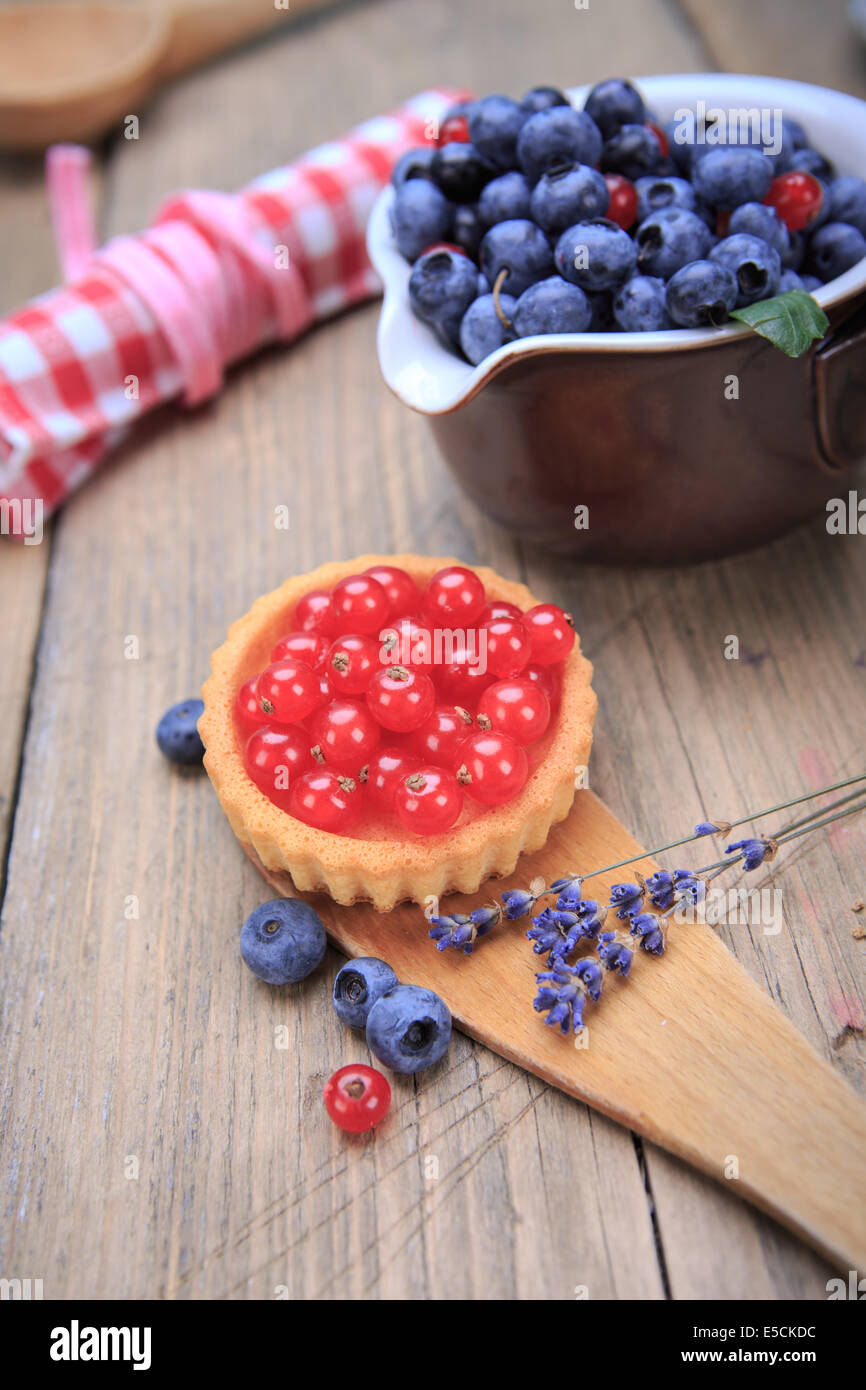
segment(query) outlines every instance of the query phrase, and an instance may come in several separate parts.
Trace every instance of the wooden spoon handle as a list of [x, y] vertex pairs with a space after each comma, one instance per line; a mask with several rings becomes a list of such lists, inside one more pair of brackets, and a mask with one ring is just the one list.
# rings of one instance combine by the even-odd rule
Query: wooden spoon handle
[[277, 7], [273, 0], [174, 0], [170, 7], [170, 35], [162, 68], [163, 77], [174, 77], [198, 66], [256, 36], [290, 21], [302, 13], [322, 5], [323, 0], [291, 0], [290, 6]]

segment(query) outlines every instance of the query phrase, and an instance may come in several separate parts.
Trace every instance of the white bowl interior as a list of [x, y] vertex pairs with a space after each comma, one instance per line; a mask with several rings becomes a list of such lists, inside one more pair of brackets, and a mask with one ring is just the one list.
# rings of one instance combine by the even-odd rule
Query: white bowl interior
[[[378, 352], [382, 372], [389, 387], [409, 406], [424, 413], [439, 414], [454, 409], [508, 356], [556, 348], [573, 352], [680, 350], [717, 343], [721, 336], [742, 336], [751, 330], [733, 322], [720, 329], [671, 330], [643, 333], [590, 333], [528, 337], [502, 347], [475, 368], [439, 343], [430, 329], [416, 319], [409, 308], [407, 286], [410, 268], [393, 241], [388, 217], [394, 189], [388, 186], [376, 200], [367, 232], [370, 257], [384, 284], [384, 299], [378, 328]], [[650, 107], [663, 122], [672, 119], [680, 108], [693, 108], [699, 99], [709, 106], [780, 110], [804, 123], [813, 145], [832, 159], [839, 173], [851, 173], [866, 178], [866, 103], [850, 95], [803, 83], [759, 76], [723, 73], [652, 76], [634, 79]], [[866, 289], [866, 259], [814, 295], [825, 308]], [[590, 87], [585, 86], [568, 91], [574, 106], [581, 106]]]

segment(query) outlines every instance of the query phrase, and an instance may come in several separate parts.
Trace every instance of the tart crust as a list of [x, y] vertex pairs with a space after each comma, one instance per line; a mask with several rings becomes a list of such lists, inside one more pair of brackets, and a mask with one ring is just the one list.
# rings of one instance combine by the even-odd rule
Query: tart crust
[[[340, 579], [381, 563], [404, 567], [422, 586], [439, 568], [464, 562], [448, 557], [364, 555], [352, 561], [326, 564], [309, 573], [288, 579], [279, 588], [257, 599], [247, 614], [232, 624], [225, 642], [211, 657], [212, 673], [201, 691], [205, 708], [198, 727], [206, 749], [204, 764], [237, 839], [253, 848], [267, 869], [288, 871], [298, 891], [323, 891], [341, 905], [367, 900], [383, 913], [406, 899], [425, 905], [427, 899], [453, 892], [474, 893], [487, 878], [511, 875], [521, 853], [537, 851], [546, 841], [552, 826], [567, 816], [575, 796], [576, 769], [588, 763], [597, 700], [591, 686], [592, 666], [580, 652], [579, 639], [562, 667], [562, 699], [551, 730], [539, 746], [541, 755], [520, 795], [504, 806], [482, 811], [444, 835], [421, 839], [359, 838], [323, 832], [296, 820], [271, 802], [248, 777], [243, 763], [243, 741], [235, 726], [234, 705], [237, 691], [249, 676], [267, 665], [270, 651], [287, 630], [287, 619], [299, 599], [313, 588], [332, 588]], [[507, 600], [526, 610], [539, 602], [524, 585], [506, 580], [489, 568], [468, 566], [481, 578], [490, 599]]]

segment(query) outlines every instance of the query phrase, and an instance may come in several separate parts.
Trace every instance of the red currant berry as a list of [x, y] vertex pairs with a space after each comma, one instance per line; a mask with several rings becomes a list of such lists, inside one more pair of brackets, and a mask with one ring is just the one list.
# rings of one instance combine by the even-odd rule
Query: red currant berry
[[564, 660], [572, 649], [575, 639], [575, 633], [571, 617], [555, 604], [542, 604], [529, 610], [524, 616], [523, 621], [531, 636], [532, 642], [531, 660], [533, 664], [542, 665], [556, 664]]
[[472, 717], [468, 711], [458, 706], [439, 705], [425, 722], [413, 734], [410, 742], [412, 748], [424, 762], [451, 769], [457, 765], [459, 749], [473, 725]]
[[390, 1105], [391, 1092], [388, 1080], [377, 1070], [365, 1064], [341, 1067], [334, 1073], [326, 1083], [323, 1090], [325, 1108], [332, 1121], [343, 1130], [350, 1133], [362, 1133], [372, 1128], [383, 1119]]
[[300, 660], [316, 671], [324, 662], [328, 652], [329, 644], [327, 636], [320, 631], [312, 629], [297, 631], [289, 634], [278, 641], [272, 651], [270, 657], [271, 664], [286, 660]]
[[368, 708], [379, 725], [395, 733], [409, 733], [423, 724], [433, 711], [436, 700], [435, 687], [430, 677], [423, 672], [397, 665], [377, 670], [366, 694]]
[[247, 742], [244, 752], [244, 762], [248, 775], [267, 796], [285, 809], [288, 791], [294, 780], [312, 765], [308, 736], [303, 730], [296, 727], [276, 728], [266, 725], [253, 733]]
[[504, 678], [516, 675], [528, 664], [531, 650], [531, 637], [522, 620], [513, 618], [499, 618], [486, 623], [480, 631], [481, 644], [486, 643], [486, 658], [488, 670], [496, 677]]
[[314, 828], [334, 833], [344, 833], [356, 819], [361, 809], [361, 798], [355, 779], [340, 775], [328, 769], [320, 768], [306, 773], [291, 783], [289, 791], [288, 810], [292, 816]]
[[470, 143], [468, 117], [462, 114], [453, 114], [445, 117], [440, 126], [436, 143], [440, 147], [449, 143]]
[[646, 122], [646, 127], [655, 135], [659, 145], [661, 154], [663, 158], [667, 158], [669, 154], [669, 141], [666, 132], [654, 122]]
[[474, 624], [487, 600], [483, 584], [474, 572], [462, 566], [451, 566], [438, 571], [428, 582], [423, 597], [423, 607], [425, 616], [439, 623], [466, 627]]
[[366, 691], [376, 671], [380, 669], [379, 658], [379, 645], [373, 637], [361, 634], [348, 634], [334, 641], [328, 652], [326, 669], [331, 689], [335, 695], [360, 695]]
[[482, 661], [480, 644], [477, 632], [473, 630], [462, 638], [458, 638], [453, 644], [449, 660], [433, 668], [433, 677], [444, 703], [451, 703], [474, 709], [481, 694], [494, 677], [486, 668], [486, 661]]
[[559, 702], [560, 694], [560, 683], [556, 667], [528, 665], [521, 674], [523, 678], [536, 683], [546, 696], [552, 710], [556, 708]]
[[371, 759], [369, 764], [366, 783], [367, 795], [372, 805], [382, 811], [393, 811], [395, 793], [400, 782], [417, 769], [420, 764], [421, 759], [410, 749], [390, 745], [378, 749]]
[[414, 579], [404, 570], [396, 566], [380, 565], [364, 570], [364, 575], [371, 577], [383, 588], [388, 598], [390, 606], [389, 622], [416, 613], [420, 604], [420, 590]]
[[386, 657], [388, 664], [398, 664], [429, 673], [433, 668], [434, 638], [432, 630], [425, 621], [417, 617], [403, 618], [382, 631], [382, 656]]
[[268, 719], [280, 724], [293, 724], [302, 720], [315, 708], [319, 698], [320, 682], [310, 667], [301, 661], [286, 660], [272, 664], [259, 676], [257, 686], [261, 708]]
[[239, 727], [243, 733], [249, 733], [266, 722], [267, 718], [260, 706], [257, 688], [257, 676], [252, 676], [240, 688], [236, 697], [235, 708], [236, 717]]
[[494, 731], [478, 731], [469, 735], [462, 748], [462, 768], [457, 771], [470, 796], [484, 805], [491, 806], [503, 804], [511, 800], [521, 791], [528, 777], [529, 767], [527, 756], [523, 748], [507, 735]]
[[491, 727], [496, 731], [506, 734], [523, 746], [533, 743], [545, 733], [550, 720], [550, 703], [538, 684], [528, 679], [516, 678], [499, 682], [484, 691], [478, 704], [478, 721], [481, 728]]
[[444, 833], [454, 825], [461, 812], [463, 796], [455, 774], [434, 766], [422, 766], [399, 783], [394, 797], [394, 809], [401, 824], [408, 830], [419, 835], [434, 835]]
[[636, 219], [638, 206], [638, 194], [632, 182], [623, 176], [615, 173], [609, 173], [604, 175], [610, 196], [610, 200], [606, 216], [624, 230], [629, 231]]
[[803, 170], [791, 170], [774, 178], [764, 202], [775, 208], [777, 215], [791, 231], [800, 231], [812, 222], [820, 213], [823, 203], [823, 190], [820, 181], [813, 175]]
[[369, 761], [380, 741], [380, 727], [367, 708], [360, 700], [349, 698], [336, 698], [315, 713], [309, 723], [310, 736], [315, 760], [337, 769], [358, 769]]
[[523, 611], [515, 604], [502, 600], [494, 600], [487, 603], [479, 616], [478, 621], [479, 627], [500, 618], [507, 618], [522, 619]]
[[334, 587], [331, 597], [331, 618], [336, 634], [353, 633], [378, 634], [388, 621], [390, 605], [387, 594], [379, 583], [368, 575], [352, 575], [341, 581]]
[[306, 631], [321, 630], [327, 633], [327, 620], [330, 614], [330, 591], [323, 589], [316, 589], [309, 592], [299, 600], [294, 610], [292, 626], [296, 630]]

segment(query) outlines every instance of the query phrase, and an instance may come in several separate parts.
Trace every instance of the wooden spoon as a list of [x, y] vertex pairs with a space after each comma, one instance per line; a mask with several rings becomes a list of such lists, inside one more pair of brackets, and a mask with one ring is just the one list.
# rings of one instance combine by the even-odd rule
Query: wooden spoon
[[[526, 919], [498, 925], [470, 957], [434, 950], [420, 907], [408, 905], [382, 916], [367, 904], [344, 908], [321, 896], [297, 895], [287, 874], [265, 870], [249, 847], [247, 853], [279, 895], [307, 897], [321, 914], [332, 942], [350, 956], [371, 955], [386, 959], [401, 979], [431, 988], [445, 998], [460, 1029], [497, 1052], [695, 1165], [786, 1224], [841, 1268], [866, 1270], [866, 1106], [814, 1050], [704, 924], [672, 926], [665, 957], [639, 956], [628, 980], [606, 974], [601, 1004], [587, 1006], [588, 1047], [582, 1049], [547, 1026], [532, 1010], [536, 969], [544, 968], [525, 937]], [[621, 861], [641, 849], [592, 792], [579, 791], [569, 818], [553, 831], [544, 849], [521, 860], [513, 878], [487, 886], [490, 900], [508, 887], [526, 887], [537, 874], [547, 882], [563, 874]], [[656, 867], [647, 858], [627, 870], [592, 880], [592, 896], [601, 899], [612, 881]], [[464, 911], [485, 901], [484, 892], [473, 899], [449, 898], [442, 911]]]
[[72, 0], [58, 4], [18, 4], [0, 8], [0, 146], [18, 150], [37, 150], [57, 141], [93, 141], [131, 114], [139, 114], [147, 97], [161, 83], [321, 4], [323, 0], [290, 0], [290, 5], [277, 7], [273, 0], [178, 0], [116, 4]]

